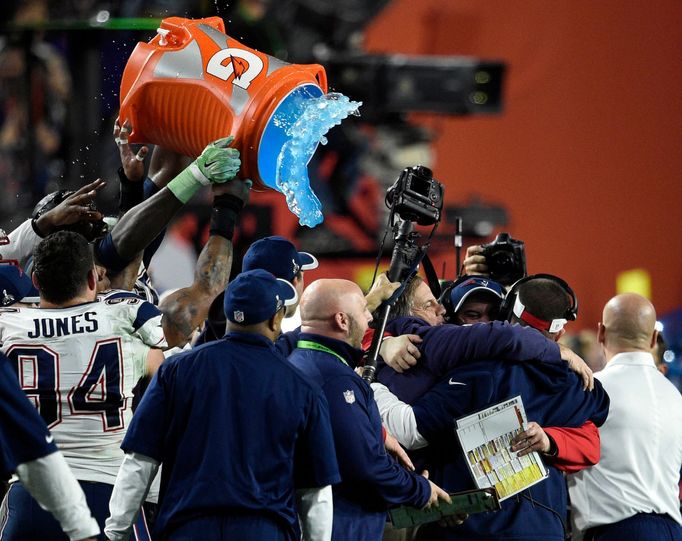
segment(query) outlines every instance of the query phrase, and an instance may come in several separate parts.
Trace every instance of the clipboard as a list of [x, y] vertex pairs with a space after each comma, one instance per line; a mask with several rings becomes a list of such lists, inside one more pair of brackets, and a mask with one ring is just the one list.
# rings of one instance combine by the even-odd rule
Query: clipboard
[[527, 420], [521, 396], [518, 396], [457, 420], [455, 431], [460, 442], [469, 470], [478, 489], [495, 488], [500, 502], [548, 478], [548, 471], [537, 452], [520, 457], [510, 450], [511, 439], [527, 427]]

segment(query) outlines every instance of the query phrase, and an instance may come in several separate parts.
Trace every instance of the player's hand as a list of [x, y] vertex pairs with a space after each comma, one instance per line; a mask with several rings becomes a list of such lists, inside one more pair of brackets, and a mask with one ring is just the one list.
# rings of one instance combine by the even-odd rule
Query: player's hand
[[487, 265], [485, 256], [483, 256], [483, 249], [481, 245], [468, 246], [463, 263], [464, 270], [463, 274], [468, 275], [476, 275], [489, 276], [489, 270]]
[[400, 282], [390, 282], [385, 272], [378, 275], [376, 280], [365, 297], [367, 304], [367, 308], [370, 312], [374, 312], [384, 300], [388, 299], [400, 286]]
[[583, 389], [586, 390], [592, 391], [594, 387], [594, 376], [591, 369], [584, 360], [569, 348], [562, 344], [558, 344], [560, 349], [562, 359], [568, 363], [570, 369], [576, 373], [583, 380]]
[[220, 184], [213, 184], [211, 188], [214, 196], [225, 195], [231, 195], [236, 197], [243, 201], [245, 207], [248, 203], [253, 183], [250, 179], [243, 179], [235, 178], [233, 181]]
[[193, 163], [211, 184], [222, 183], [226, 182], [235, 178], [241, 166], [240, 155], [238, 150], [233, 148], [229, 148], [229, 144], [234, 141], [234, 137], [230, 136], [210, 143]]
[[380, 354], [386, 364], [394, 370], [399, 373], [409, 369], [416, 364], [421, 355], [418, 346], [422, 341], [420, 336], [412, 334], [407, 334], [396, 337], [385, 337], [382, 342], [380, 349]]
[[406, 452], [399, 443], [387, 430], [386, 432], [386, 437], [384, 441], [386, 451], [390, 454], [402, 465], [409, 471], [414, 471], [415, 467]]
[[549, 438], [543, 428], [535, 422], [529, 422], [526, 430], [516, 435], [511, 441], [511, 451], [518, 452], [518, 456], [523, 456], [535, 451], [543, 453], [548, 453], [551, 447]]
[[41, 215], [35, 222], [36, 227], [43, 236], [47, 236], [60, 226], [73, 224], [84, 220], [89, 221], [95, 221], [103, 219], [102, 213], [93, 210], [88, 206], [94, 199], [98, 190], [105, 186], [106, 182], [100, 179], [98, 179], [93, 182], [85, 185], [75, 192], [67, 197], [57, 206]]
[[[438, 486], [429, 480], [431, 491], [429, 500], [425, 506], [425, 508], [429, 508], [433, 506], [437, 506], [440, 499], [441, 500], [451, 504], [451, 499], [448, 493]], [[429, 475], [427, 470], [422, 471], [422, 476], [428, 479]]]
[[446, 516], [439, 520], [438, 523], [441, 527], [452, 527], [461, 525], [468, 518], [468, 514], [462, 513], [463, 514], [458, 514]]
[[135, 154], [128, 141], [128, 134], [132, 131], [132, 127], [129, 121], [125, 120], [122, 127], [117, 119], [115, 122], [113, 131], [114, 139], [117, 145], [122, 166], [125, 175], [131, 182], [140, 182], [144, 180], [144, 160], [149, 151], [148, 146], [142, 146]]

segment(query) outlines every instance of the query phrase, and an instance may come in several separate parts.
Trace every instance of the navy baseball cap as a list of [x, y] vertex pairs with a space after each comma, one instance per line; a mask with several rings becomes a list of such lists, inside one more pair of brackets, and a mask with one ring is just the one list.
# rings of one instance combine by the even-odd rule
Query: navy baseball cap
[[259, 323], [268, 320], [284, 307], [295, 304], [297, 300], [297, 292], [291, 283], [283, 279], [276, 277], [271, 273], [261, 269], [254, 269], [239, 274], [226, 288], [223, 306], [226, 318], [231, 322], [247, 325]]
[[39, 292], [33, 285], [29, 276], [21, 270], [18, 265], [2, 262], [0, 265], [0, 306], [9, 306], [17, 302], [32, 303], [39, 302]]
[[473, 293], [477, 291], [483, 291], [487, 292], [501, 302], [505, 295], [505, 291], [502, 285], [485, 277], [477, 276], [472, 276], [450, 289], [450, 295], [451, 305], [453, 308], [453, 313], [457, 312], [468, 297]]
[[312, 255], [306, 252], [299, 252], [292, 242], [281, 236], [270, 236], [259, 240], [253, 243], [245, 254], [243, 259], [242, 272], [257, 269], [263, 269], [271, 273], [276, 277], [284, 279], [291, 282], [299, 271], [307, 271], [318, 267], [318, 260]]

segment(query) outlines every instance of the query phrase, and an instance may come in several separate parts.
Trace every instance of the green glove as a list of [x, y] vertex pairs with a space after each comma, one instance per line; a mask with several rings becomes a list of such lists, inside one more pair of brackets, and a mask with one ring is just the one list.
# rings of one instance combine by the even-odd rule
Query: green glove
[[238, 150], [227, 146], [235, 139], [232, 135], [209, 144], [203, 151], [201, 155], [176, 177], [168, 183], [167, 187], [183, 204], [187, 203], [202, 186], [223, 183], [233, 179], [239, 170], [241, 163]]

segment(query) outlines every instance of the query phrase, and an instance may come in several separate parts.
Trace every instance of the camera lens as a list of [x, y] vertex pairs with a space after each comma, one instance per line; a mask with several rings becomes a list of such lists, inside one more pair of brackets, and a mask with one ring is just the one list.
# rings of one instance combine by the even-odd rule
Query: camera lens
[[490, 259], [492, 263], [492, 266], [496, 268], [500, 273], [512, 271], [514, 266], [514, 259], [513, 255], [507, 252], [500, 251], [491, 255]]

